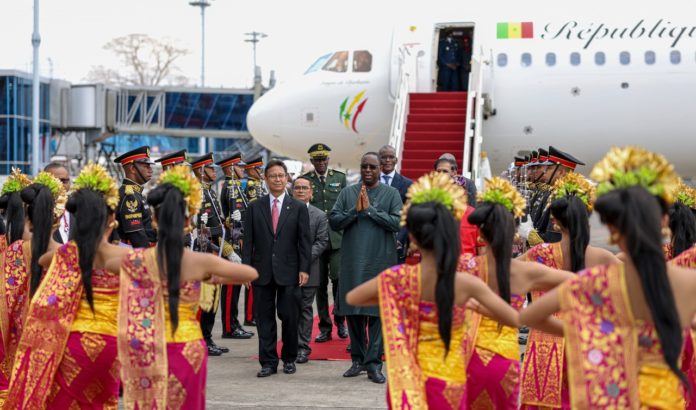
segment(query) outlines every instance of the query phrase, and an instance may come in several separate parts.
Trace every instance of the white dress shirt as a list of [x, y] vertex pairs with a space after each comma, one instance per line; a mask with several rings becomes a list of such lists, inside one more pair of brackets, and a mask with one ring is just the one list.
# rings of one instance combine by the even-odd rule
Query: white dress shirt
[[[278, 216], [280, 216], [282, 209], [284, 198], [286, 194], [284, 191], [280, 196], [277, 197], [278, 201]], [[272, 195], [274, 194], [269, 194], [269, 201], [271, 213], [272, 216], [273, 206], [274, 200], [277, 198]]]
[[391, 173], [385, 174], [381, 172], [380, 173], [380, 183], [384, 183], [384, 176], [389, 176], [389, 183], [386, 185], [392, 186], [396, 172], [394, 169]]

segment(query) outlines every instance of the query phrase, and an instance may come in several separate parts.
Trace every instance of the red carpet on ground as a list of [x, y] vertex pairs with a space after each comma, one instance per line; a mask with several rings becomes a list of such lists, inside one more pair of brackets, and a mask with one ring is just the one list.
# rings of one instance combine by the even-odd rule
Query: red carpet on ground
[[[309, 356], [310, 360], [327, 360], [350, 361], [351, 359], [350, 353], [346, 351], [350, 338], [343, 339], [339, 338], [336, 327], [334, 326], [332, 335], [333, 339], [327, 342], [321, 343], [315, 343], [314, 340], [319, 333], [318, 325], [319, 321], [318, 316], [314, 315], [313, 326], [310, 347], [312, 351], [311, 355]], [[283, 341], [279, 340], [277, 346], [278, 355], [280, 356]], [[333, 305], [329, 307], [329, 312], [333, 311]], [[278, 333], [280, 336], [281, 329], [279, 325], [278, 329]]]

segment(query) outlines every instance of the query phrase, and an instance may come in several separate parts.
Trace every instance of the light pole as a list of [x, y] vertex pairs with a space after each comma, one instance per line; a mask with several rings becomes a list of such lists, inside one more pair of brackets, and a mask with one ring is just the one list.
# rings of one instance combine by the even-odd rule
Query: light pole
[[40, 148], [39, 127], [40, 105], [40, 79], [39, 70], [40, 66], [39, 57], [39, 47], [41, 42], [41, 38], [39, 32], [39, 0], [34, 0], [32, 41], [33, 51], [33, 69], [32, 92], [32, 139], [31, 144], [32, 150], [31, 171], [34, 176], [38, 174], [41, 166], [40, 161]]
[[249, 33], [245, 33], [245, 35], [251, 37], [244, 40], [246, 42], [252, 43], [253, 51], [253, 63], [254, 81], [256, 84], [257, 78], [257, 49], [256, 51], [257, 43], [262, 39], [268, 37], [268, 35], [264, 33], [254, 31]]
[[[196, 7], [200, 7], [201, 13], [201, 71], [200, 78], [201, 88], [205, 87], [205, 9], [212, 5], [208, 0], [196, 0], [188, 2], [190, 5]], [[201, 155], [206, 152], [206, 137], [199, 137], [199, 150]], [[213, 145], [213, 140], [211, 137], [210, 142], [211, 150]]]

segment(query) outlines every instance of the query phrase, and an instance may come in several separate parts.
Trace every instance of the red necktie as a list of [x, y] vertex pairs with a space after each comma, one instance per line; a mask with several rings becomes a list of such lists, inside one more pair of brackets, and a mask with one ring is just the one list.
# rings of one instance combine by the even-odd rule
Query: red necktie
[[277, 228], [279, 217], [279, 209], [278, 205], [279, 201], [276, 197], [273, 201], [272, 212], [272, 222], [274, 234], [277, 230]]

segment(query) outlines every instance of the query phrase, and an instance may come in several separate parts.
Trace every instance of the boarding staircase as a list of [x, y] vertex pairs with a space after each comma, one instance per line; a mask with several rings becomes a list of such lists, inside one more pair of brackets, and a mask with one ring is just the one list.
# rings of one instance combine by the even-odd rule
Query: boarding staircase
[[401, 60], [399, 85], [396, 94], [389, 144], [395, 147], [400, 159], [399, 172], [409, 178], [415, 179], [433, 170], [433, 165], [440, 155], [447, 152], [453, 154], [457, 161], [460, 174], [476, 180], [478, 176], [482, 138], [481, 131], [483, 120], [483, 57], [472, 58], [472, 69], [469, 82], [470, 86], [468, 92], [416, 92], [415, 87], [414, 75], [410, 67], [414, 66], [405, 57]]

